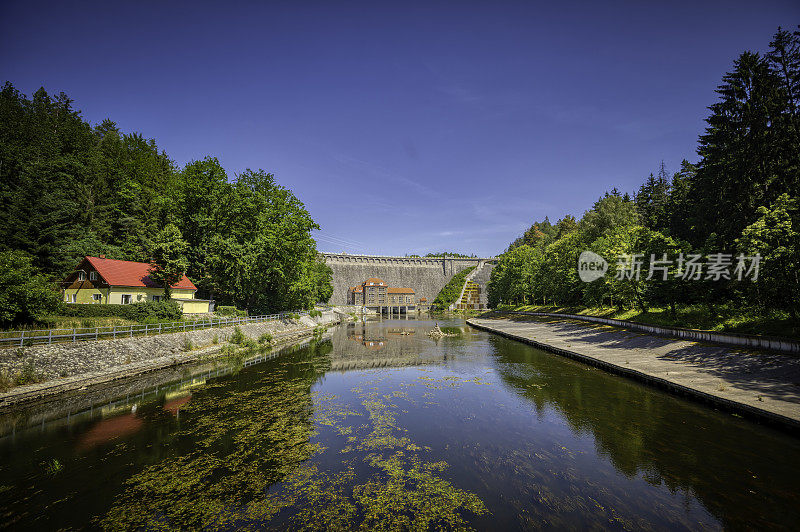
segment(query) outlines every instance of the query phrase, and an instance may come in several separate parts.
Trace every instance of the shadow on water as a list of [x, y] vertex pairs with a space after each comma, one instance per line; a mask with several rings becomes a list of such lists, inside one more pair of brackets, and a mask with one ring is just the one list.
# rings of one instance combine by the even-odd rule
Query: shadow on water
[[456, 336], [433, 340], [427, 334], [436, 321], [382, 320], [337, 327], [327, 337], [232, 373], [208, 374], [195, 385], [158, 384], [159, 395], [107, 409], [102, 416], [49, 421], [45, 429], [21, 431], [0, 440], [0, 524], [17, 529], [91, 528], [108, 529], [215, 529], [250, 528], [427, 529], [472, 527], [485, 530], [537, 528], [680, 529], [709, 528], [795, 528], [800, 518], [800, 491], [797, 487], [799, 440], [525, 345], [471, 329], [458, 320], [438, 320], [443, 330]]
[[554, 408], [576, 434], [590, 434], [598, 454], [608, 458], [616, 470], [629, 478], [640, 476], [653, 485], [663, 485], [671, 491], [682, 491], [695, 497], [727, 528], [782, 526], [800, 523], [800, 493], [796, 481], [800, 468], [800, 442], [793, 437], [664, 393], [573, 361], [555, 358], [550, 354], [501, 337], [490, 337], [497, 354], [498, 370], [503, 381], [521, 397], [532, 403], [539, 412]]

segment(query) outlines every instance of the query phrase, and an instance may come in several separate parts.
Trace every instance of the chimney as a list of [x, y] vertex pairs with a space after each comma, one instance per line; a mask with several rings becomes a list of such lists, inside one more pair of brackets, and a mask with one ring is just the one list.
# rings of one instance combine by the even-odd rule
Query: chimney
[[99, 258], [104, 259], [106, 258], [106, 255], [105, 254], [101, 254], [99, 257]]

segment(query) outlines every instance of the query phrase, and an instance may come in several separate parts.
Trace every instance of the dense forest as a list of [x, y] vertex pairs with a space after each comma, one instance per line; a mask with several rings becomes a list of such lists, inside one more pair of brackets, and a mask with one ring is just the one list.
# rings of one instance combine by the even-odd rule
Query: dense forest
[[[667, 308], [673, 315], [681, 305], [706, 305], [710, 311], [723, 304], [760, 309], [779, 309], [796, 320], [800, 309], [800, 217], [798, 213], [800, 190], [800, 33], [778, 29], [766, 54], [743, 52], [717, 88], [719, 99], [709, 107], [706, 130], [699, 138], [698, 163], [683, 162], [680, 169], [670, 176], [663, 164], [655, 175], [651, 174], [634, 194], [623, 194], [615, 189], [606, 193], [578, 220], [568, 215], [552, 224], [548, 219], [535, 223], [508, 248], [492, 275], [489, 287], [490, 303], [633, 308], [645, 311], [652, 306]], [[599, 280], [583, 283], [577, 275], [578, 256], [584, 250], [594, 251], [609, 262], [609, 272]], [[707, 268], [698, 279], [685, 277], [684, 261], [694, 255], [704, 258]], [[641, 254], [641, 279], [620, 275], [635, 254]], [[668, 270], [647, 281], [648, 271], [665, 255], [674, 262]], [[760, 257], [756, 277], [752, 259], [745, 263], [749, 276], [741, 276], [739, 257]], [[709, 275], [710, 262], [728, 266], [726, 275]]]
[[18, 265], [46, 278], [54, 287], [86, 255], [105, 255], [109, 258], [166, 263], [164, 270], [156, 273], [166, 279], [175, 275], [175, 268], [182, 269], [199, 288], [198, 295], [258, 313], [310, 307], [316, 301], [327, 301], [332, 292], [330, 269], [319, 261], [311, 230], [319, 228], [300, 201], [266, 172], [246, 170], [230, 178], [214, 156], [178, 167], [154, 141], [136, 133], [123, 133], [110, 119], [91, 126], [73, 106], [66, 94], [50, 95], [42, 88], [28, 98], [7, 82], [0, 92], [0, 251], [3, 263]]

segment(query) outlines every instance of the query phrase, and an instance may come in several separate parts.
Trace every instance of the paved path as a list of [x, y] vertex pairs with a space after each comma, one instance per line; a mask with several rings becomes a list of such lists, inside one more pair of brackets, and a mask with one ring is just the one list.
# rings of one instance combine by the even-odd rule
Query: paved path
[[507, 315], [503, 317], [484, 317], [467, 320], [469, 324], [567, 356], [692, 397], [749, 417], [800, 430], [800, 359], [792, 355], [758, 352], [649, 335], [623, 329], [566, 320]]

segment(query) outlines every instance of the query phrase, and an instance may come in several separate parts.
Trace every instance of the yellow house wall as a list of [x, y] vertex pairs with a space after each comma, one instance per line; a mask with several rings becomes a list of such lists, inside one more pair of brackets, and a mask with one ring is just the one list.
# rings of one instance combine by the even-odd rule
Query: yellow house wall
[[[132, 296], [131, 301], [133, 303], [147, 301], [152, 301], [152, 296], [163, 296], [163, 290], [156, 288], [132, 287], [113, 287], [109, 289], [66, 289], [64, 300], [71, 302], [71, 295], [77, 294], [76, 303], [85, 304], [90, 304], [95, 302], [91, 299], [93, 294], [102, 294], [101, 304], [122, 304], [122, 294], [128, 294]], [[186, 289], [173, 289], [172, 294], [172, 298], [178, 300], [185, 300], [192, 299], [195, 291]], [[207, 312], [207, 303], [206, 308], [203, 312]]]
[[[131, 301], [133, 303], [153, 300], [153, 296], [163, 296], [163, 290], [159, 288], [129, 287], [112, 287], [110, 299], [109, 303], [114, 304], [122, 304], [122, 294], [128, 294], [132, 296]], [[194, 290], [178, 289], [173, 289], [172, 294], [172, 299], [191, 299], [194, 294]]]
[[92, 298], [94, 294], [101, 294], [101, 299], [100, 303], [103, 304], [107, 303], [107, 290], [101, 289], [93, 289], [66, 289], [64, 293], [64, 301], [68, 302], [72, 302], [72, 295], [76, 295], [76, 303], [83, 304], [88, 304], [95, 303]]
[[181, 300], [175, 299], [182, 307], [184, 314], [190, 314], [205, 313], [209, 312], [209, 302], [201, 300]]

